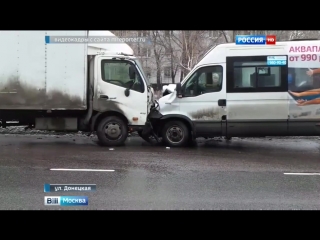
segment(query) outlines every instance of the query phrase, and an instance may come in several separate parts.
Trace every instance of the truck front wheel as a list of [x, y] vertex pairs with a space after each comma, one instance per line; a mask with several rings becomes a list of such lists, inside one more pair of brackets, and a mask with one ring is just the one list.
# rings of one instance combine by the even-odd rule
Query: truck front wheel
[[111, 116], [103, 119], [99, 122], [97, 129], [97, 135], [100, 142], [103, 146], [118, 146], [123, 145], [126, 140], [128, 136], [128, 128], [126, 123], [120, 118], [115, 116]]
[[190, 133], [188, 128], [187, 127], [183, 122], [179, 121], [171, 121], [167, 123], [163, 126], [162, 133], [162, 137], [165, 144], [171, 147], [182, 147], [187, 145], [189, 140]]

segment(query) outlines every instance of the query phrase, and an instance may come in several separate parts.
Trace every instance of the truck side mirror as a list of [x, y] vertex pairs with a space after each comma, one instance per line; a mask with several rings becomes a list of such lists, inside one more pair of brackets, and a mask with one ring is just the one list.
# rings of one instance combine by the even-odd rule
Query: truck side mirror
[[133, 66], [130, 66], [129, 69], [129, 76], [131, 80], [134, 80], [136, 76], [136, 74], [135, 70]]
[[177, 96], [178, 98], [182, 98], [182, 90], [181, 83], [180, 82], [176, 84], [176, 88]]
[[124, 93], [127, 98], [130, 94], [130, 89], [128, 88], [124, 90], [126, 91]]

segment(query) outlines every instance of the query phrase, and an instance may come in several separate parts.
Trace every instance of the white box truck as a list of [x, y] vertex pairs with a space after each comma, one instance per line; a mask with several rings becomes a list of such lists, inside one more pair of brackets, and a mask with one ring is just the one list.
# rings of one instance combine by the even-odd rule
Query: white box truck
[[169, 146], [184, 146], [191, 140], [200, 137], [208, 138], [222, 136], [228, 139], [232, 137], [294, 136], [320, 136], [320, 40], [299, 41], [278, 42], [274, 45], [238, 45], [234, 43], [218, 45], [209, 51], [204, 57], [185, 78], [181, 83], [167, 86], [163, 97], [159, 99], [159, 107], [150, 114], [150, 121], [157, 136], [162, 137], [164, 142]]
[[101, 144], [107, 146], [117, 146], [123, 144], [130, 131], [137, 131], [141, 134], [146, 128], [147, 117], [153, 104], [154, 92], [139, 62], [133, 55], [132, 49], [126, 43], [50, 43], [45, 40], [58, 36], [73, 39], [75, 37], [114, 36], [110, 31], [0, 31], [0, 119], [2, 127], [10, 126], [9, 122], [16, 121], [16, 125], [26, 125], [33, 128], [43, 130], [70, 131], [96, 131]]

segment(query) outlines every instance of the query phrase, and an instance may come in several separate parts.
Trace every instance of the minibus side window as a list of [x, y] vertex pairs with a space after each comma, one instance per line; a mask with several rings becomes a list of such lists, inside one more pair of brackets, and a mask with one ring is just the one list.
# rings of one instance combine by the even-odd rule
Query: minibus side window
[[[227, 92], [240, 92], [278, 92], [287, 91], [288, 87], [288, 66], [286, 60], [281, 60], [277, 66], [276, 64], [272, 65], [267, 62], [268, 56], [246, 56], [244, 57], [227, 57]], [[288, 56], [278, 56], [284, 59]]]

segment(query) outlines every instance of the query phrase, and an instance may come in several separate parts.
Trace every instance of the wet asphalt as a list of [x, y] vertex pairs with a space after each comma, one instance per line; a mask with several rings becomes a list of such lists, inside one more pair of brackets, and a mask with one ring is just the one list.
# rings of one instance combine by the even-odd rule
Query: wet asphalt
[[[229, 141], [216, 139], [212, 140], [198, 140], [198, 146], [192, 148], [176, 149], [159, 145], [151, 146], [138, 137], [130, 137], [125, 146], [112, 149], [98, 146], [94, 138], [62, 136], [22, 136], [0, 135], [0, 210], [148, 210], [320, 210], [320, 175], [287, 175], [287, 173], [320, 173], [320, 139], [286, 138], [236, 139]], [[88, 196], [89, 202], [88, 206], [75, 206], [69, 207], [44, 205], [44, 196], [64, 196]], [[44, 193], [44, 183], [55, 184], [97, 184], [97, 192], [62, 192]], [[88, 169], [115, 170], [110, 172], [68, 171], [53, 171], [52, 169]]]

